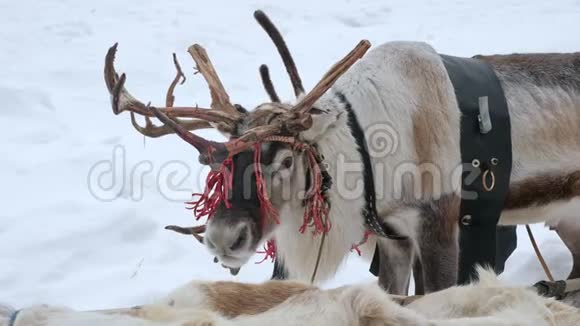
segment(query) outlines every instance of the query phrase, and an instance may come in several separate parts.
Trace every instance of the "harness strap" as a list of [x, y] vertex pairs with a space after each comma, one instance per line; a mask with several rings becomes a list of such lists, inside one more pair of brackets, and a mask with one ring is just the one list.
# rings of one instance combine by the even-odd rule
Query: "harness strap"
[[[344, 106], [348, 119], [348, 126], [357, 146], [357, 149], [361, 157], [363, 168], [365, 207], [362, 212], [365, 220], [366, 227], [378, 236], [396, 240], [404, 240], [408, 238], [400, 234], [391, 226], [381, 221], [378, 216], [376, 205], [376, 193], [374, 181], [374, 174], [372, 165], [364, 132], [350, 103], [345, 95], [339, 91], [333, 92], [337, 98]], [[375, 250], [375, 256], [377, 257], [377, 250]]]
[[[365, 203], [365, 207], [362, 212], [366, 228], [381, 237], [396, 240], [405, 240], [408, 238], [400, 234], [394, 228], [380, 220], [376, 208], [376, 198], [373, 169], [364, 132], [350, 103], [346, 96], [341, 92], [335, 89], [334, 94], [340, 103], [342, 103], [347, 114], [348, 120], [348, 124], [351, 134], [355, 140], [363, 165], [363, 178]], [[380, 256], [378, 243], [377, 243], [369, 270], [374, 276], [378, 276], [380, 264]]]
[[475, 265], [495, 266], [497, 225], [509, 188], [512, 164], [511, 129], [508, 105], [500, 82], [492, 67], [482, 60], [441, 55], [442, 62], [447, 72], [454, 89], [460, 111], [460, 145], [462, 165], [462, 180], [460, 212], [460, 251], [458, 284], [466, 284], [476, 276]]

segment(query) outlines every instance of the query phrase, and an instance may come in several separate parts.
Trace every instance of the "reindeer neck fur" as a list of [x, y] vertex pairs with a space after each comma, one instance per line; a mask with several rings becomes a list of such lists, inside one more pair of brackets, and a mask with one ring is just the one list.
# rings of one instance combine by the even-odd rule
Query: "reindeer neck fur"
[[365, 133], [374, 172], [378, 211], [380, 216], [399, 233], [415, 240], [420, 222], [420, 213], [417, 207], [419, 203], [455, 193], [459, 188], [460, 179], [452, 177], [460, 164], [459, 139], [459, 112], [454, 91], [439, 55], [432, 47], [424, 43], [410, 42], [391, 42], [382, 45], [369, 52], [362, 61], [336, 83], [335, 89], [340, 90], [350, 102]]
[[[362, 211], [365, 204], [363, 192], [363, 171], [360, 154], [349, 125], [347, 106], [353, 111], [365, 134], [373, 167], [378, 210], [392, 213], [402, 199], [407, 202], [414, 192], [425, 192], [423, 185], [416, 189], [411, 185], [392, 179], [393, 174], [401, 163], [421, 161], [430, 162], [444, 162], [443, 167], [449, 180], [453, 164], [460, 161], [458, 152], [459, 116], [452, 88], [446, 86], [447, 77], [436, 52], [429, 46], [423, 43], [393, 42], [378, 47], [371, 51], [336, 83], [334, 87], [317, 102], [317, 107], [328, 112], [322, 119], [327, 124], [315, 120], [313, 128], [304, 134], [304, 138], [316, 141], [334, 179], [333, 186], [328, 193], [332, 207], [330, 212], [331, 230], [325, 240], [317, 280], [324, 280], [334, 274], [352, 247], [362, 239], [365, 228]], [[289, 269], [290, 278], [309, 279], [313, 273], [321, 238], [307, 233], [301, 235], [296, 231], [301, 223], [302, 210], [290, 207], [282, 207], [280, 212], [285, 221], [275, 233], [279, 254]], [[396, 226], [402, 233], [413, 234], [417, 227], [416, 214], [403, 211], [396, 215], [403, 221]], [[381, 136], [371, 134], [392, 128], [396, 148], [383, 155], [380, 148]], [[374, 249], [374, 239], [361, 248], [366, 257], [370, 258]], [[417, 148], [416, 141], [430, 142]], [[449, 184], [442, 192], [450, 192], [453, 185]], [[414, 173], [423, 167], [410, 167]], [[432, 117], [433, 110], [441, 110]]]
[[[457, 191], [459, 184], [452, 176], [460, 161], [459, 142], [459, 121], [460, 113], [451, 83], [439, 55], [432, 47], [424, 43], [410, 42], [389, 42], [378, 47], [367, 54], [364, 61], [352, 68], [353, 72], [340, 80], [336, 87], [344, 90], [345, 96], [349, 98], [365, 132], [374, 169], [377, 188], [377, 203], [380, 212], [388, 213], [398, 206], [436, 198]], [[381, 141], [390, 141], [394, 144], [382, 146]]]
[[[317, 144], [319, 151], [325, 158], [324, 162], [328, 165], [328, 170], [333, 179], [333, 185], [327, 193], [331, 205], [329, 220], [332, 226], [325, 238], [320, 262], [316, 276], [316, 281], [323, 281], [334, 275], [350, 251], [353, 245], [359, 243], [363, 238], [365, 228], [362, 213], [365, 202], [362, 190], [362, 180], [361, 159], [353, 136], [348, 125], [348, 117], [343, 103], [331, 91], [317, 102], [316, 106], [328, 112], [325, 121], [332, 120], [331, 125], [319, 128], [315, 123], [314, 130], [306, 132], [303, 137]], [[322, 238], [321, 234], [314, 236], [309, 229], [303, 234], [298, 232], [304, 212], [304, 207], [292, 207], [285, 205], [279, 209], [284, 221], [278, 227], [275, 232], [278, 254], [288, 269], [289, 278], [309, 281], [314, 271]], [[356, 165], [351, 173], [344, 174], [345, 165]], [[325, 130], [320, 132], [321, 128]]]

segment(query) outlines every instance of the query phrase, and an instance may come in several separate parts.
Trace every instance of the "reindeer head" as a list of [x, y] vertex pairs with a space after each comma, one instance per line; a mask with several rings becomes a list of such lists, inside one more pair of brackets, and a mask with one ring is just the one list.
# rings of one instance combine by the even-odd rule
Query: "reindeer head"
[[[136, 99], [124, 88], [125, 74], [118, 76], [113, 65], [117, 44], [110, 48], [106, 58], [105, 71], [105, 80], [111, 96], [114, 114], [119, 114], [124, 111], [130, 111], [133, 126], [141, 133], [152, 138], [174, 133], [197, 149], [200, 153], [199, 162], [211, 166], [204, 193], [198, 194], [190, 204], [197, 218], [208, 217], [207, 227], [186, 229], [172, 226], [172, 230], [194, 234], [225, 266], [236, 268], [245, 264], [261, 243], [269, 239], [277, 225], [284, 222], [277, 212], [288, 207], [304, 211], [304, 221], [299, 231], [303, 232], [308, 225], [314, 225], [316, 232], [324, 232], [330, 224], [322, 220], [329, 210], [322, 195], [325, 173], [320, 167], [320, 159], [315, 144], [309, 143], [310, 137], [304, 137], [317, 119], [316, 125], [324, 126], [324, 110], [315, 107], [316, 102], [350, 66], [363, 56], [370, 46], [369, 41], [363, 40], [348, 54], [331, 68], [310, 92], [305, 92], [293, 60], [280, 33], [262, 11], [256, 11], [254, 16], [271, 38], [282, 58], [293, 85], [297, 102], [291, 105], [281, 103], [270, 80], [267, 67], [263, 65], [260, 70], [264, 86], [272, 101], [259, 105], [249, 113], [240, 106], [232, 104], [204, 48], [196, 44], [187, 49], [196, 63], [198, 71], [205, 79], [209, 87], [212, 102], [209, 108], [173, 106], [173, 90], [183, 75], [174, 55], [177, 75], [168, 90], [165, 107], [156, 107], [144, 104]], [[217, 142], [204, 139], [189, 131], [214, 127], [229, 137], [228, 142]], [[135, 113], [146, 117], [146, 127], [141, 127], [135, 120]], [[158, 118], [164, 125], [156, 126], [151, 122], [150, 117]], [[205, 231], [205, 240], [197, 234]], [[297, 193], [305, 193], [298, 198]]]

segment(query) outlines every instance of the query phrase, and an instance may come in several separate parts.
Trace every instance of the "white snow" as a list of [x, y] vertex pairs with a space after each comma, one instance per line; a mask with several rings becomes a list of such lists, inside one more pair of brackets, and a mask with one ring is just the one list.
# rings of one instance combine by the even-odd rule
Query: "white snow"
[[[195, 42], [205, 45], [233, 100], [249, 108], [267, 99], [258, 78], [258, 64], [268, 63], [280, 96], [291, 100], [292, 90], [274, 47], [252, 17], [254, 9], [264, 9], [281, 29], [291, 49], [307, 88], [313, 85], [325, 70], [363, 38], [376, 44], [393, 40], [426, 40], [442, 53], [465, 55], [537, 51], [551, 52], [580, 50], [576, 26], [580, 18], [580, 0], [541, 1], [429, 1], [337, 0], [331, 1], [194, 1], [138, 1], [6, 0], [0, 2], [0, 100], [0, 182], [0, 301], [16, 307], [38, 303], [64, 304], [80, 310], [125, 306], [146, 302], [191, 279], [232, 279], [228, 272], [214, 263], [204, 249], [191, 238], [164, 231], [165, 224], [192, 225], [192, 216], [183, 206], [191, 190], [199, 190], [203, 173], [193, 149], [175, 137], [145, 140], [130, 126], [129, 115], [113, 116], [101, 72], [107, 47], [119, 41], [117, 68], [128, 75], [127, 87], [141, 99], [163, 104], [165, 90], [174, 73], [170, 54], [176, 51], [190, 80], [177, 91], [177, 104], [209, 104], [208, 92], [200, 77], [192, 77], [192, 61], [184, 50]], [[517, 284], [529, 284], [545, 278], [522, 229], [517, 254], [510, 260], [504, 277]], [[570, 256], [556, 235], [539, 225], [533, 227], [548, 261], [559, 279], [566, 276], [571, 266]], [[328, 286], [369, 279], [368, 266], [354, 257]], [[244, 266], [237, 280], [260, 281], [270, 277], [271, 264]], [[113, 178], [109, 164], [114, 154], [118, 173]], [[97, 181], [110, 191], [98, 190]]]

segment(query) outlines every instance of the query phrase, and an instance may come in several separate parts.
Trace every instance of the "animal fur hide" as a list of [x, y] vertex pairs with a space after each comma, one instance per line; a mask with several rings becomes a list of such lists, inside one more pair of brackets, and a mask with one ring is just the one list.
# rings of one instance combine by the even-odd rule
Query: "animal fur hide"
[[[192, 282], [179, 288], [158, 302], [133, 308], [88, 312], [81, 312], [62, 307], [44, 306], [30, 307], [19, 312], [13, 326], [70, 326], [74, 325], [101, 326], [107, 325], [144, 326], [279, 325], [375, 325], [489, 326], [496, 325], [553, 325], [572, 326], [580, 325], [580, 310], [555, 300], [541, 297], [528, 289], [503, 285], [492, 272], [480, 270], [480, 282], [465, 286], [458, 286], [427, 295], [405, 306], [396, 303], [400, 297], [388, 296], [377, 284], [352, 285], [330, 290], [324, 290], [306, 284], [284, 281], [272, 281], [257, 285], [228, 282]], [[7, 326], [14, 311], [0, 307], [0, 326]]]

